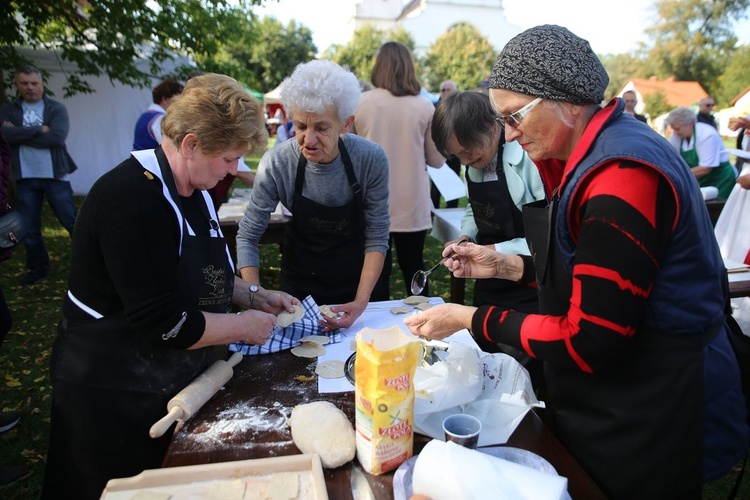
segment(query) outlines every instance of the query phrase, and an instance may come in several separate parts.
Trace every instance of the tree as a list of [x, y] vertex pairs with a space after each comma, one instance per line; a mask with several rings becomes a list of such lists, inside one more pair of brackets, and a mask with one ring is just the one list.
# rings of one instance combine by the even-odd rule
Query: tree
[[750, 0], [658, 0], [656, 4], [657, 16], [653, 25], [645, 30], [648, 37], [652, 40], [648, 56], [657, 71], [657, 75], [662, 79], [672, 76], [679, 81], [698, 81], [710, 93], [715, 93], [718, 89], [718, 79], [729, 60], [737, 40], [731, 28], [732, 21], [746, 16]]
[[59, 50], [63, 59], [76, 63], [79, 69], [78, 74], [69, 74], [65, 92], [66, 96], [81, 92], [94, 92], [85, 80], [86, 75], [105, 75], [124, 84], [140, 87], [151, 86], [150, 75], [141, 73], [134, 64], [137, 58], [144, 57], [149, 60], [151, 74], [161, 76], [160, 65], [175, 54], [202, 57], [208, 62], [217, 53], [220, 43], [238, 37], [246, 27], [250, 6], [259, 4], [262, 0], [162, 0], [157, 3], [149, 0], [90, 0], [43, 2], [36, 0], [11, 0], [8, 13], [0, 17], [0, 69], [5, 75], [3, 79], [7, 89], [12, 83], [14, 69], [19, 65], [32, 63], [20, 55], [14, 47], [22, 45]]
[[[341, 66], [349, 69], [359, 80], [368, 81], [379, 49], [382, 44], [389, 41], [395, 41], [403, 44], [413, 52], [415, 44], [410, 34], [402, 26], [390, 31], [384, 31], [369, 24], [356, 30], [350, 42], [345, 45], [333, 45], [326, 50], [324, 57], [333, 61]], [[418, 75], [419, 73], [419, 61], [415, 59]]]
[[661, 90], [656, 90], [655, 92], [651, 93], [644, 97], [645, 111], [646, 114], [653, 118], [661, 115], [669, 111], [673, 108], [668, 102], [666, 97]]
[[453, 80], [460, 89], [473, 89], [485, 78], [490, 74], [497, 52], [485, 36], [469, 23], [461, 22], [451, 27], [430, 46], [426, 59], [428, 88], [437, 89], [442, 81], [449, 79]]
[[745, 45], [737, 48], [733, 54], [730, 62], [719, 79], [720, 91], [715, 94], [716, 101], [727, 105], [743, 90], [750, 85], [750, 46]]
[[611, 99], [627, 82], [633, 78], [646, 78], [651, 75], [647, 73], [643, 60], [639, 57], [637, 53], [631, 54], [609, 54], [599, 57], [607, 72], [611, 79], [605, 92], [605, 99]]
[[286, 77], [290, 75], [298, 64], [307, 62], [315, 58], [317, 49], [312, 39], [312, 33], [306, 26], [298, 25], [293, 19], [285, 27], [273, 17], [265, 17], [252, 27], [253, 32], [252, 36], [247, 36], [226, 45], [223, 49], [241, 68], [242, 79], [250, 86], [265, 93], [279, 85]]

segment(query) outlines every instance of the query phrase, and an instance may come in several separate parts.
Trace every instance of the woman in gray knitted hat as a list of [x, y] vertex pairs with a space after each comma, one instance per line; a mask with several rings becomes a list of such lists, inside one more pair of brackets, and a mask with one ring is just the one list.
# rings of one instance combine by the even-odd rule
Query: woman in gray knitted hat
[[749, 435], [739, 366], [729, 338], [731, 334], [724, 311], [729, 296], [726, 273], [697, 182], [683, 161], [665, 139], [625, 112], [621, 98], [601, 106], [609, 77], [588, 43], [561, 26], [546, 25], [532, 28], [512, 39], [499, 55], [490, 79], [490, 97], [505, 128], [506, 140], [516, 140], [536, 163], [545, 186], [547, 201], [524, 206], [524, 225], [532, 257], [504, 254], [475, 244], [454, 245], [443, 252], [458, 254], [445, 264], [457, 277], [504, 278], [526, 283], [536, 280], [540, 292], [540, 314], [530, 314], [490, 305], [476, 308], [449, 303], [408, 317], [405, 322], [416, 335], [439, 339], [468, 327], [481, 348], [504, 342], [520, 349], [545, 363], [546, 399], [553, 418], [554, 431], [609, 498], [701, 498], [702, 481], [718, 478], [747, 452]]

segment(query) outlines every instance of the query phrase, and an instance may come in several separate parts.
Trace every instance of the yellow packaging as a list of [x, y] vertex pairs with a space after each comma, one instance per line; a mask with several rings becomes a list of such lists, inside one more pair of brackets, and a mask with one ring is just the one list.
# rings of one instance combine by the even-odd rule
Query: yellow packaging
[[420, 344], [397, 326], [382, 330], [364, 328], [357, 335], [357, 353], [355, 367], [355, 418], [357, 458], [365, 471], [377, 475], [393, 470], [413, 455], [414, 402], [415, 396], [413, 381], [419, 358]]

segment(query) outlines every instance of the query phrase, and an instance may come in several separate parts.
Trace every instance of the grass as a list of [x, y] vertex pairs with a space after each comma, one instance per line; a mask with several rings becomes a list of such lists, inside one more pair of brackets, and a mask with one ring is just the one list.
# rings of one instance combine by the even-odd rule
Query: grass
[[[34, 499], [39, 497], [44, 473], [44, 463], [48, 437], [51, 389], [48, 370], [51, 351], [61, 313], [62, 301], [65, 293], [70, 256], [70, 240], [46, 204], [43, 211], [43, 235], [51, 257], [50, 278], [46, 283], [30, 287], [23, 287], [17, 284], [25, 272], [25, 252], [22, 245], [14, 250], [13, 258], [0, 264], [0, 288], [5, 295], [13, 316], [14, 324], [0, 351], [0, 409], [21, 411], [21, 422], [14, 428], [0, 435], [0, 465], [29, 464], [33, 474], [25, 480], [0, 488], [0, 499]], [[277, 245], [263, 245], [262, 250], [262, 283], [270, 287], [278, 287], [279, 254]], [[726, 476], [705, 486], [703, 497], [710, 500], [727, 498], [742, 463]], [[436, 271], [430, 278], [431, 293], [449, 301], [450, 280], [447, 271]], [[391, 282], [391, 294], [394, 299], [406, 296], [406, 286], [395, 261]], [[425, 262], [428, 266], [439, 260], [442, 246], [437, 240], [428, 236], [425, 247]], [[738, 498], [750, 498], [750, 479], [744, 479]], [[467, 284], [465, 302], [471, 304], [472, 286]], [[248, 162], [254, 170], [257, 165], [257, 156]]]

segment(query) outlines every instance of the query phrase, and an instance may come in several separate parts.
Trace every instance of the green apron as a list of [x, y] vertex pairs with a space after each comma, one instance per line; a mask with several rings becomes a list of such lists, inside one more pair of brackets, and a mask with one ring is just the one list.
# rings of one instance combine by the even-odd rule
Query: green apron
[[[698, 179], [698, 182], [701, 187], [714, 186], [718, 189], [718, 197], [724, 200], [728, 198], [733, 188], [736, 181], [733, 166], [728, 162], [721, 162], [718, 168], [713, 168], [709, 174]], [[681, 139], [680, 146], [680, 154], [690, 168], [700, 166], [699, 159], [696, 148], [697, 138], [694, 126], [693, 133], [694, 140], [693, 148], [689, 150], [683, 150], [682, 147], [685, 139]]]

